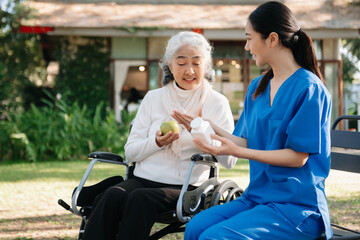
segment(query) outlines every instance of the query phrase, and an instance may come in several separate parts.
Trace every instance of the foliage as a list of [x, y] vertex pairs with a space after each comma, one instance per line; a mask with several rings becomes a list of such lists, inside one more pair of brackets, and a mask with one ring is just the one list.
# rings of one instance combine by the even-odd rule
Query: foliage
[[356, 64], [357, 62], [355, 61], [360, 61], [360, 38], [357, 39], [347, 39], [343, 41], [344, 49], [345, 47], [348, 51], [347, 55], [343, 54], [342, 53], [343, 65], [343, 79], [345, 83], [349, 83], [351, 84], [354, 79], [354, 76], [356, 72], [360, 72], [360, 70]]
[[[26, 159], [33, 161], [39, 159], [68, 159], [88, 156], [88, 151], [101, 150], [121, 153], [127, 137], [129, 123], [133, 116], [124, 114], [123, 124], [119, 126], [113, 114], [107, 107], [105, 103], [107, 101], [108, 61], [104, 38], [88, 38], [85, 44], [69, 44], [69, 38], [60, 37], [53, 60], [58, 61], [60, 65], [60, 72], [56, 80], [55, 89], [38, 86], [45, 82], [47, 76], [46, 69], [47, 64], [43, 56], [41, 46], [42, 37], [37, 34], [25, 34], [19, 33], [20, 21], [32, 17], [32, 11], [18, 0], [8, 0], [6, 4], [1, 4], [0, 21], [0, 90], [0, 142], [0, 148], [1, 160], [14, 159]], [[60, 93], [66, 100], [56, 100], [51, 94]], [[43, 95], [46, 88], [48, 94]], [[39, 99], [49, 99], [41, 101]]]
[[0, 110], [8, 110], [14, 107], [22, 106], [24, 104], [22, 96], [26, 91], [27, 86], [33, 86], [36, 81], [42, 82], [46, 78], [45, 63], [43, 60], [39, 39], [40, 39], [40, 35], [30, 34], [22, 34], [18, 32], [20, 25], [20, 19], [32, 17], [30, 9], [20, 4], [19, 0], [8, 1], [7, 8], [0, 11], [0, 90]]
[[360, 71], [351, 59], [349, 59], [349, 56], [345, 54], [342, 54], [343, 66], [343, 80], [345, 83], [349, 83], [351, 84], [354, 79], [354, 76], [356, 72]]
[[[358, 101], [352, 86], [354, 79], [355, 81], [355, 76], [360, 70], [357, 64], [360, 57], [360, 39], [352, 39], [350, 40], [344, 40], [343, 42], [344, 46], [347, 50], [347, 52], [342, 54], [343, 66], [344, 98], [346, 100], [345, 111], [348, 114], [353, 115], [357, 115]], [[349, 127], [353, 128], [356, 124], [356, 122], [350, 122]]]
[[[116, 120], [113, 111], [105, 109], [105, 104], [102, 102], [97, 105], [94, 114], [85, 105], [81, 107], [77, 102], [70, 105], [63, 100], [57, 100], [49, 94], [53, 101], [43, 100], [47, 103], [47, 107], [37, 107], [33, 104], [28, 111], [23, 112], [19, 111], [9, 112], [6, 113], [7, 121], [0, 121], [0, 154], [3, 156], [1, 160], [18, 159], [26, 159], [30, 161], [55, 159], [64, 160], [86, 157], [89, 152], [99, 150], [117, 153], [121, 154], [128, 135], [129, 125], [134, 115], [124, 113], [121, 126]], [[106, 112], [105, 117], [102, 117], [102, 112]]]
[[[21, 20], [32, 18], [33, 13], [31, 9], [25, 5], [21, 4], [22, 0], [8, 0], [6, 4], [0, 5], [5, 9], [1, 9], [0, 16], [0, 90], [0, 111], [7, 111], [22, 108], [28, 109], [32, 103], [38, 106], [43, 104], [37, 100], [43, 97], [47, 97], [42, 95], [43, 89], [51, 90], [42, 86], [46, 81], [47, 76], [46, 69], [47, 63], [44, 59], [41, 44], [44, 39], [38, 34], [24, 34], [19, 32], [20, 24]], [[54, 92], [68, 95], [68, 99], [72, 102], [78, 101], [79, 106], [87, 105], [91, 110], [96, 108], [99, 102], [108, 100], [107, 91], [108, 93], [108, 59], [105, 44], [106, 46], [105, 38], [84, 38], [86, 43], [70, 44], [68, 37], [58, 37], [57, 48], [52, 60], [58, 61], [60, 65], [60, 72], [57, 78]]]
[[352, 54], [354, 56], [356, 56], [360, 61], [360, 38], [356, 38], [358, 39], [350, 39], [344, 40], [344, 47], [348, 49]]
[[60, 37], [57, 44], [57, 49], [55, 53], [55, 57], [60, 66], [60, 71], [56, 81], [55, 91], [62, 94], [66, 93], [69, 101], [73, 102], [77, 101], [80, 106], [87, 105], [91, 109], [95, 109], [95, 108], [99, 102], [108, 100], [107, 90], [108, 86], [108, 69], [107, 71], [108, 61], [107, 54], [105, 50], [105, 43], [104, 38], [81, 38], [82, 43], [70, 43], [69, 38], [64, 37]]

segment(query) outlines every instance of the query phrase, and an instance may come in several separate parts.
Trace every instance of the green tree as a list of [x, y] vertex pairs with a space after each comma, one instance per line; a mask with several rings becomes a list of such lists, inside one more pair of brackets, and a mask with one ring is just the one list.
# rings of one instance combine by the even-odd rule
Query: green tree
[[107, 102], [108, 98], [108, 54], [106, 51], [106, 42], [104, 38], [94, 37], [82, 38], [83, 42], [79, 44], [69, 42], [69, 38], [65, 37], [62, 37], [58, 39], [55, 57], [58, 62], [60, 67], [58, 76], [56, 77], [55, 91], [63, 95], [65, 94], [67, 99], [70, 102], [78, 102], [80, 106], [86, 105], [89, 109], [94, 111], [100, 102]]
[[349, 51], [350, 52], [351, 52], [353, 56], [356, 56], [359, 60], [360, 58], [360, 38], [356, 39], [349, 39], [344, 41], [344, 47], [346, 47]]
[[353, 58], [347, 54], [342, 54], [343, 66], [343, 80], [345, 84], [351, 84], [354, 79], [354, 76], [356, 72], [360, 71], [354, 62]]
[[2, 7], [0, 14], [0, 100], [0, 111], [4, 111], [21, 106], [23, 106], [24, 102], [22, 97], [28, 86], [33, 86], [35, 81], [42, 81], [46, 78], [45, 65], [42, 56], [40, 44], [40, 36], [35, 34], [23, 34], [19, 33], [20, 23], [21, 19], [27, 18], [31, 17], [31, 10], [22, 4], [20, 0], [8, 0]]
[[[343, 71], [344, 75], [343, 77], [345, 82], [352, 82], [354, 74], [360, 70], [355, 64], [353, 60], [353, 56], [357, 58], [360, 62], [360, 38], [356, 38], [358, 39], [347, 39], [343, 41], [343, 46], [347, 49], [350, 54], [344, 55], [343, 53]], [[359, 6], [360, 4], [360, 0], [349, 0], [349, 8], [350, 6], [355, 5]]]

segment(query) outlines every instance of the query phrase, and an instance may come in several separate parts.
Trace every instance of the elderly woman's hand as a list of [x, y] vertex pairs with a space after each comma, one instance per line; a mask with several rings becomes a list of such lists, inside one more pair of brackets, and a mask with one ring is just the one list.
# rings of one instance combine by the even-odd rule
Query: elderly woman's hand
[[171, 131], [166, 134], [167, 135], [162, 135], [162, 133], [160, 130], [156, 132], [156, 144], [160, 147], [162, 147], [166, 145], [171, 144], [171, 143], [179, 138], [179, 133], [172, 133]]
[[177, 110], [174, 110], [172, 115], [171, 113], [171, 115], [178, 123], [182, 125], [190, 132], [191, 132], [191, 128], [190, 124], [193, 119], [197, 117], [202, 117], [202, 109], [200, 109], [198, 113], [198, 116], [194, 116], [184, 113], [181, 112]]

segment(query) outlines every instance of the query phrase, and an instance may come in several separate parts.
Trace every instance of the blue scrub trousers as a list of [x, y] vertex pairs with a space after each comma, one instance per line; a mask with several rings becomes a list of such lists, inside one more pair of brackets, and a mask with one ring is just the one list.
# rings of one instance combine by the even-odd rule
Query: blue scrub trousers
[[226, 204], [210, 208], [198, 214], [186, 225], [185, 235], [184, 240], [208, 240], [253, 239], [269, 239], [284, 240], [289, 239], [304, 240], [319, 238], [324, 228], [321, 220], [317, 219], [307, 218], [298, 228], [293, 224], [278, 210], [272, 204], [264, 205], [256, 205], [249, 202], [243, 201], [241, 197]]

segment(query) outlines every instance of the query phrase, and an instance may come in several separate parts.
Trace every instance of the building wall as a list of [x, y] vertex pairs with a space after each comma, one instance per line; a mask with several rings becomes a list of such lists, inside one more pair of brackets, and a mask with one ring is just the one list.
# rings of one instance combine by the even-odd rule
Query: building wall
[[116, 59], [146, 59], [147, 57], [147, 53], [146, 38], [128, 37], [113, 37], [112, 39], [111, 50], [111, 58]]
[[151, 60], [158, 60], [162, 58], [164, 54], [166, 45], [167, 45], [167, 41], [169, 40], [169, 37], [150, 37], [148, 40], [148, 59]]

